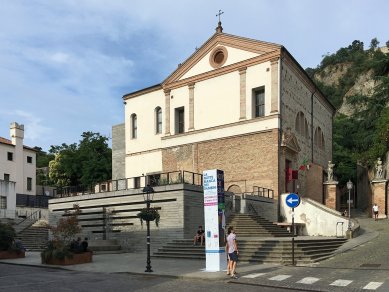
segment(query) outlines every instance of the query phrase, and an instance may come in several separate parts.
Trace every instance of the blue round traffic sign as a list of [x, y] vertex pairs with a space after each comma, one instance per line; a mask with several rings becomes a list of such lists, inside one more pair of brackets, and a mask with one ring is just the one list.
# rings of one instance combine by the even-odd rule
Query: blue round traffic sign
[[286, 198], [286, 202], [287, 206], [291, 208], [295, 208], [295, 207], [299, 206], [300, 202], [300, 198], [297, 194], [293, 193], [290, 193]]

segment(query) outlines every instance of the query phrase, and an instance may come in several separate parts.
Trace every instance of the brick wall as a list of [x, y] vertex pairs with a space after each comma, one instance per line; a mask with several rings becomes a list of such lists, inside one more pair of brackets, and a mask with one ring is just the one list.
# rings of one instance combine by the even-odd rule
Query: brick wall
[[323, 200], [323, 170], [322, 166], [314, 164], [311, 164], [309, 170], [305, 170], [304, 172], [306, 176], [306, 191], [304, 195], [304, 197], [312, 199], [320, 203], [324, 203]]
[[266, 187], [274, 190], [276, 197], [278, 193], [278, 157], [279, 153], [278, 140], [278, 129], [269, 131], [241, 136], [232, 137], [224, 139], [213, 140], [166, 149], [162, 150], [163, 167], [163, 171], [186, 170], [201, 173], [205, 170], [210, 169], [219, 169], [224, 170], [225, 178], [225, 187], [226, 191], [232, 185], [238, 186], [244, 192], [251, 192], [254, 186]]

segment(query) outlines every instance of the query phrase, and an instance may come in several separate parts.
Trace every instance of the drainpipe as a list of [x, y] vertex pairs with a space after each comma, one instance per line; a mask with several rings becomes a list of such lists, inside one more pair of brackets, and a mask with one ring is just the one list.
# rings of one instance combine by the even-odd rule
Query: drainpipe
[[314, 135], [313, 118], [313, 107], [314, 109], [313, 102], [314, 95], [316, 92], [316, 87], [315, 89], [311, 94], [311, 158], [312, 164], [314, 161], [314, 156], [313, 152], [314, 146]]
[[280, 122], [279, 129], [279, 133], [278, 152], [279, 150], [278, 159], [278, 178], [277, 182], [278, 186], [278, 195], [277, 218], [277, 222], [279, 222], [280, 216], [281, 204], [280, 206], [281, 198], [281, 187], [284, 183], [280, 184], [279, 177], [280, 179], [281, 173], [281, 154], [282, 132], [282, 71], [283, 53], [283, 49], [282, 47], [281, 54], [279, 61], [278, 75], [279, 81], [279, 86], [278, 90], [279, 96], [279, 124]]

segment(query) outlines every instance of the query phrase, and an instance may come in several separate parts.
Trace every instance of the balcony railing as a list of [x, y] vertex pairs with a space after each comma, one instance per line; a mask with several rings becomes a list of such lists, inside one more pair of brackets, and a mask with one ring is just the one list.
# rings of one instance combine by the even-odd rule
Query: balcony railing
[[202, 174], [186, 171], [174, 171], [172, 172], [157, 173], [146, 175], [148, 176], [126, 178], [102, 182], [92, 186], [68, 186], [59, 188], [58, 187], [54, 193], [54, 197], [65, 197], [106, 192], [118, 191], [136, 189], [143, 189], [147, 184], [153, 187], [171, 185], [184, 183], [193, 185], [202, 186], [203, 182]]

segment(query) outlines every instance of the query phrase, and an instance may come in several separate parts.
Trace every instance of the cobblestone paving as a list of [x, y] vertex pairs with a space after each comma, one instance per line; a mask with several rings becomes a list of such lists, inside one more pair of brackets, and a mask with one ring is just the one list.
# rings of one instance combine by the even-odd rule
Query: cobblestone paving
[[[383, 269], [389, 269], [389, 219], [381, 219], [375, 222], [373, 218], [360, 217], [355, 219], [357, 219], [362, 229], [368, 229], [378, 231], [379, 235], [371, 241], [367, 242], [348, 251], [337, 255], [329, 259], [319, 263], [317, 267], [349, 268], [374, 269], [380, 270]], [[361, 265], [366, 265], [365, 267], [361, 267]], [[372, 266], [377, 265], [379, 266]]]

